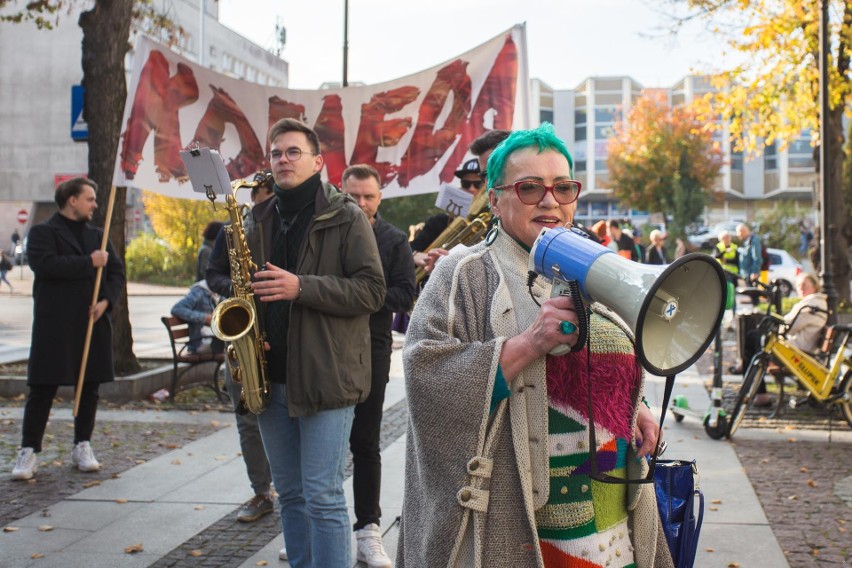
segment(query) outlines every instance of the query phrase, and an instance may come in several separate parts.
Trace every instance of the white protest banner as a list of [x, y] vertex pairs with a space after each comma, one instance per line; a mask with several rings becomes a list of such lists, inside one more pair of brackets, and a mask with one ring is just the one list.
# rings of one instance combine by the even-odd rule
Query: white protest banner
[[115, 184], [132, 186], [175, 197], [204, 198], [191, 190], [179, 151], [203, 146], [217, 150], [225, 160], [231, 179], [247, 178], [269, 165], [267, 131], [275, 121], [287, 117], [303, 120], [317, 132], [324, 161], [323, 177], [338, 186], [347, 164], [370, 164], [379, 171], [385, 198], [432, 192], [453, 179], [454, 172], [464, 161], [469, 143], [489, 129], [516, 129], [529, 127], [528, 74], [524, 25], [518, 25], [454, 59], [413, 75], [377, 85], [320, 90], [294, 90], [269, 87], [232, 78], [199, 66], [151, 40], [141, 38], [137, 46], [122, 127], [122, 137], [116, 163]]

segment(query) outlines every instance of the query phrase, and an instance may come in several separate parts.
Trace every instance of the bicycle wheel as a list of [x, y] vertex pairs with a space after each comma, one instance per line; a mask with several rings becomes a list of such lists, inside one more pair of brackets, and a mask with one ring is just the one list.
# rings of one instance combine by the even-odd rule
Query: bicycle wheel
[[761, 383], [766, 373], [767, 359], [764, 355], [758, 355], [753, 359], [746, 372], [742, 386], [738, 394], [737, 400], [732, 413], [727, 434], [728, 439], [732, 437], [739, 427], [745, 415], [747, 408], [754, 398]]
[[841, 383], [839, 395], [845, 399], [838, 403], [841, 411], [841, 413], [849, 425], [852, 426], [852, 371], [848, 371]]

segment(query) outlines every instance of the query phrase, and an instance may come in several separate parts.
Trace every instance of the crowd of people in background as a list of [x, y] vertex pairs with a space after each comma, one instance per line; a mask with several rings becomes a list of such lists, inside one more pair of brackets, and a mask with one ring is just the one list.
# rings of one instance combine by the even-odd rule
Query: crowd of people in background
[[[356, 559], [373, 568], [393, 567], [382, 541], [380, 434], [385, 387], [389, 379], [394, 315], [413, 313], [404, 355], [411, 416], [398, 566], [445, 565], [500, 554], [520, 566], [584, 556], [603, 564], [609, 551], [590, 546], [590, 538], [611, 533], [617, 556], [638, 566], [670, 566], [665, 540], [659, 536], [653, 490], [641, 491], [628, 509], [627, 492], [603, 492], [589, 475], [640, 477], [647, 471], [643, 457], [656, 448], [660, 432], [641, 400], [643, 376], [627, 330], [605, 306], [592, 306], [589, 360], [578, 352], [559, 359], [548, 354], [555, 346], [576, 344], [578, 316], [566, 298], [550, 298], [542, 284], [526, 285], [528, 251], [542, 226], [572, 226], [581, 186], [573, 177], [573, 158], [549, 125], [526, 131], [491, 130], [470, 144], [470, 158], [454, 173], [462, 190], [487, 199], [492, 215], [487, 240], [456, 255], [436, 244], [453, 217], [441, 212], [405, 233], [384, 220], [379, 211], [382, 199], [380, 174], [369, 165], [353, 164], [344, 171], [340, 190], [320, 178], [324, 163], [316, 132], [298, 120], [282, 119], [270, 128], [270, 170], [257, 174], [242, 224], [256, 270], [251, 287], [263, 333], [270, 396], [269, 407], [255, 415], [242, 403], [242, 388], [225, 364], [227, 390], [233, 403], [247, 476], [255, 496], [241, 507], [237, 520], [250, 523], [274, 511], [276, 493], [286, 546], [278, 554], [295, 566], [345, 566], [351, 562], [350, 533], [355, 531]], [[94, 318], [96, 350], [83, 383], [80, 413], [75, 420], [73, 462], [83, 472], [100, 468], [91, 446], [100, 383], [113, 380], [110, 312], [124, 283], [124, 268], [111, 248], [96, 250], [102, 234], [89, 223], [96, 208], [94, 181], [77, 177], [56, 189], [57, 215], [31, 230], [29, 258], [35, 277], [33, 295], [36, 306], [22, 441], [12, 479], [32, 479], [56, 387], [74, 383], [80, 362], [79, 335], [38, 317], [44, 304], [70, 326]], [[234, 295], [225, 224], [214, 220], [204, 228], [192, 287], [170, 312], [189, 325], [189, 354], [220, 352], [226, 347], [209, 328], [218, 303]], [[689, 242], [680, 235], [668, 246], [666, 231], [613, 218], [575, 227], [628, 261], [663, 266], [690, 252]], [[767, 257], [761, 238], [741, 223], [733, 236], [724, 230], [713, 250], [732, 287], [765, 278]], [[619, 391], [619, 404], [600, 404], [599, 433], [613, 453], [609, 469], [568, 473], [552, 465], [554, 459], [586, 459], [585, 432], [596, 427], [588, 412], [591, 384], [608, 385], [593, 396]], [[804, 273], [796, 284], [803, 305], [825, 305], [815, 277]], [[355, 524], [350, 527], [343, 487], [345, 455], [352, 450]], [[536, 439], [567, 432], [576, 438], [570, 452], [536, 446]], [[793, 337], [811, 344], [822, 322], [802, 320]], [[510, 475], [518, 450], [531, 457], [529, 480]], [[553, 493], [548, 480], [558, 476], [576, 490], [569, 498]], [[656, 537], [640, 542], [623, 541], [629, 523]], [[489, 489], [483, 484], [479, 464], [486, 465], [494, 502], [485, 524]], [[93, 308], [85, 296], [98, 276], [104, 285]], [[813, 231], [801, 223], [801, 254], [813, 246]], [[0, 250], [0, 282], [12, 288], [6, 275], [12, 264]], [[434, 283], [417, 289], [415, 267], [425, 270]], [[480, 535], [466, 532], [467, 517], [479, 519]], [[607, 501], [607, 518], [598, 518], [592, 503]], [[55, 345], [72, 343], [66, 358], [56, 358]], [[463, 425], [448, 445], [446, 423]], [[576, 373], [584, 361], [594, 363], [595, 373]], [[524, 293], [538, 291], [541, 304]], [[600, 366], [616, 355], [618, 365]], [[621, 471], [616, 463], [637, 464]]]

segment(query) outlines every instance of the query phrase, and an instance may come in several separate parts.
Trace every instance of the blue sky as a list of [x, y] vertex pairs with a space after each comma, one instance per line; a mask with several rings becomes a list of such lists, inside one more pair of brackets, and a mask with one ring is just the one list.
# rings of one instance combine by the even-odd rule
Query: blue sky
[[[665, 35], [666, 18], [659, 10], [667, 3], [636, 0], [437, 0], [423, 1], [349, 0], [349, 80], [371, 84], [401, 77], [433, 66], [462, 53], [518, 23], [526, 22], [530, 75], [558, 89], [573, 88], [588, 76], [629, 75], [646, 87], [668, 87], [690, 72], [711, 70], [722, 63], [723, 43], [699, 25], [689, 26], [675, 38]], [[219, 0], [221, 22], [265, 47], [273, 47], [276, 21], [287, 29], [287, 42], [281, 56], [290, 63], [290, 88], [314, 89], [326, 81], [341, 81], [344, 0]]]

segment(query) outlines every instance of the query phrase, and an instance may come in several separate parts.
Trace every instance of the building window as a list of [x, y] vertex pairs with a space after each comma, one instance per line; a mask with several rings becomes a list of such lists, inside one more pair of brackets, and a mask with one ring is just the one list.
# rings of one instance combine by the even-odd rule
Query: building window
[[552, 109], [541, 109], [539, 119], [540, 117], [540, 123], [548, 122], [552, 124], [554, 117], [554, 113]]
[[587, 120], [587, 114], [585, 109], [579, 109], [574, 111], [575, 132], [574, 141], [585, 141], [587, 138], [587, 132], [586, 128]]
[[730, 151], [730, 166], [732, 171], [743, 171], [743, 151], [735, 151], [733, 144], [731, 144]]
[[777, 144], [774, 141], [771, 145], [766, 145], [764, 152], [764, 169], [767, 171], [771, 171], [779, 169], [778, 168]]
[[575, 163], [575, 171], [578, 172], [585, 172], [586, 170], [587, 165], [586, 164], [586, 160], [576, 160]]
[[788, 150], [788, 164], [790, 168], [806, 169], [810, 169], [814, 168], [814, 150], [811, 144], [811, 133], [809, 129], [801, 134], [798, 138], [789, 145]]

